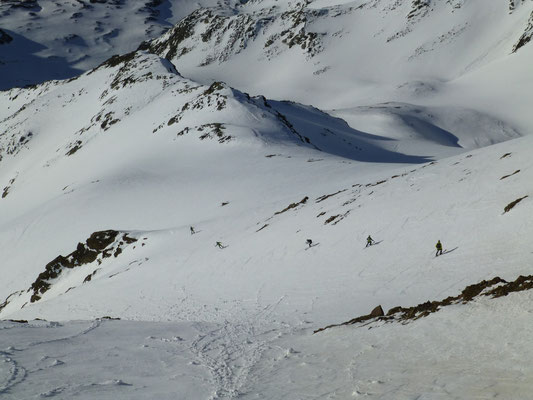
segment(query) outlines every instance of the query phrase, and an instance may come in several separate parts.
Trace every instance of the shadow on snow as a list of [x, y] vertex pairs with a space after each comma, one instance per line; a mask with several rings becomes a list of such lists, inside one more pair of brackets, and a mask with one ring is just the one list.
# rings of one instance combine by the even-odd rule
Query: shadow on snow
[[70, 63], [63, 58], [54, 56], [45, 58], [35, 55], [39, 52], [48, 49], [44, 45], [37, 43], [9, 30], [3, 29], [7, 34], [13, 38], [11, 42], [0, 46], [0, 90], [8, 90], [15, 87], [22, 87], [41, 83], [46, 81], [53, 80], [67, 79], [80, 75], [83, 71], [71, 67]]
[[[291, 102], [283, 101], [266, 100], [266, 104], [278, 113], [282, 119], [287, 121], [294, 132], [293, 139], [305, 145], [327, 153], [354, 160], [366, 162], [399, 163], [417, 164], [431, 162], [432, 158], [424, 156], [409, 155], [388, 150], [380, 147], [379, 142], [384, 141], [395, 141], [393, 139], [367, 133], [351, 128], [343, 119], [332, 116], [311, 106], [306, 106]], [[448, 137], [448, 145], [453, 142], [457, 143], [458, 139], [447, 131], [448, 136], [453, 136], [454, 140]]]

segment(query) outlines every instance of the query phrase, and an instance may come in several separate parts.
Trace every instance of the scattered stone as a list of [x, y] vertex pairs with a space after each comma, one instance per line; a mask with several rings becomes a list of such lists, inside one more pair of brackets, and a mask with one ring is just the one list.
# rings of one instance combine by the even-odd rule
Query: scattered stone
[[524, 199], [528, 197], [527, 194], [525, 197], [519, 198], [512, 202], [507, 205], [504, 209], [504, 214], [508, 212], [512, 209], [520, 202]]
[[361, 316], [340, 324], [336, 324], [327, 326], [314, 331], [314, 333], [320, 332], [330, 328], [365, 323], [362, 327], [372, 322], [400, 322], [405, 324], [427, 316], [438, 311], [444, 307], [456, 304], [466, 304], [480, 297], [489, 297], [493, 299], [509, 295], [511, 293], [519, 292], [533, 289], [533, 275], [528, 276], [520, 276], [514, 281], [508, 282], [499, 277], [496, 277], [490, 280], [484, 280], [476, 284], [467, 286], [458, 296], [451, 296], [439, 301], [428, 301], [412, 307], [403, 307], [399, 306], [390, 309], [385, 315], [381, 306], [376, 307], [370, 314]]
[[499, 179], [502, 180], [514, 175], [520, 172], [520, 170], [517, 170], [511, 174], [507, 175], [504, 176]]
[[274, 215], [278, 215], [283, 213], [291, 209], [293, 209], [299, 206], [299, 205], [303, 205], [306, 204], [309, 198], [306, 195], [300, 202], [296, 203], [292, 203], [284, 209], [275, 213]]

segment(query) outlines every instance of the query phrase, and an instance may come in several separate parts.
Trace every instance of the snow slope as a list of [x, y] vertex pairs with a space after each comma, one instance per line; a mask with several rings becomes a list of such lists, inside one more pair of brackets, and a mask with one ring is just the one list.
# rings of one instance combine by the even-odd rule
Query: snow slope
[[[376, 40], [375, 52], [355, 41], [353, 34], [320, 37], [332, 42], [307, 60], [300, 47], [314, 38], [295, 28], [292, 48], [275, 37], [273, 58], [256, 60], [264, 33], [252, 32], [240, 52], [221, 45], [246, 39], [237, 24], [252, 24], [259, 15], [266, 31], [313, 16], [303, 25], [333, 27], [328, 19], [339, 18], [345, 28], [364, 18], [383, 18], [390, 33], [408, 31], [391, 41], [402, 55], [418, 29], [442, 28], [449, 18], [473, 18], [480, 2], [405, 2], [335, 2], [320, 0], [306, 4], [250, 1], [239, 7], [195, 11], [181, 23], [193, 22], [190, 51], [164, 59], [166, 50], [180, 47], [166, 41], [176, 30], [134, 52], [114, 57], [76, 78], [0, 92], [0, 251], [2, 255], [0, 294], [0, 397], [5, 398], [167, 399], [295, 398], [340, 399], [364, 397], [382, 399], [494, 398], [523, 399], [531, 392], [530, 291], [495, 299], [482, 296], [467, 304], [456, 304], [406, 324], [380, 321], [313, 331], [363, 315], [379, 304], [386, 310], [458, 295], [466, 286], [497, 276], [509, 281], [531, 273], [532, 136], [527, 134], [529, 80], [525, 79], [531, 47], [526, 44], [510, 56], [506, 49], [516, 41], [510, 36], [467, 72], [439, 65], [436, 80], [423, 74], [434, 67], [414, 58], [384, 82], [384, 68], [393, 68]], [[320, 83], [329, 70], [310, 76], [317, 59], [353, 62], [345, 48], [350, 43], [360, 51], [362, 78], [352, 79], [341, 68]], [[512, 13], [497, 0], [482, 10], [479, 18], [489, 22], [506, 15], [501, 24], [510, 29], [512, 21], [527, 21], [530, 2], [513, 2]], [[200, 67], [202, 49], [212, 48], [227, 56]], [[440, 238], [446, 254], [435, 258], [434, 245]], [[497, 29], [483, 39], [492, 44], [503, 31]], [[219, 48], [210, 46], [219, 32], [225, 32]], [[458, 58], [464, 66], [472, 57], [465, 49]], [[283, 62], [288, 74], [273, 76]], [[364, 248], [369, 233], [378, 243]], [[434, 49], [443, 59], [450, 48]], [[325, 105], [329, 114], [308, 104]], [[296, 9], [283, 17], [283, 7]], [[360, 82], [369, 82], [366, 95]], [[485, 26], [474, 17], [472, 25]]]
[[216, 79], [251, 93], [279, 99], [288, 99], [326, 109], [365, 107], [392, 101], [421, 106], [442, 107], [450, 111], [449, 106], [478, 111], [504, 121], [524, 134], [529, 133], [533, 121], [528, 111], [532, 88], [529, 67], [533, 52], [529, 42], [533, 4], [529, 1], [512, 2], [512, 8], [508, 0], [428, 1], [363, 0], [359, 1], [316, 0], [307, 2], [250, 1], [231, 14], [211, 9], [199, 10], [182, 20], [172, 29], [152, 43], [152, 48], [159, 54], [170, 58], [180, 71], [189, 77], [204, 83]]
[[[172, 398], [177, 394], [189, 398], [345, 398], [350, 396], [377, 398], [461, 398], [501, 396], [512, 399], [525, 398], [531, 389], [529, 359], [530, 293], [514, 294], [499, 300], [480, 300], [468, 305], [453, 307], [407, 325], [393, 324], [368, 328], [343, 327], [312, 335], [312, 330], [330, 322], [340, 322], [382, 303], [385, 309], [398, 304], [408, 305], [428, 299], [438, 299], [459, 292], [465, 285], [498, 274], [509, 280], [528, 271], [532, 256], [528, 242], [531, 229], [529, 197], [503, 215], [507, 201], [526, 194], [531, 172], [529, 137], [421, 167], [405, 176], [359, 190], [361, 207], [335, 226], [323, 225], [323, 220], [354, 194], [343, 193], [303, 207], [255, 234], [252, 230], [240, 233], [236, 217], [194, 225], [199, 232], [191, 237], [187, 228], [142, 233], [146, 246], [128, 250], [102, 267], [91, 281], [64, 294], [49, 297], [9, 316], [20, 318], [36, 315], [64, 319], [110, 315], [139, 320], [172, 320], [184, 323], [113, 322], [73, 323], [22, 324], [5, 322], [9, 340], [0, 346], [5, 361], [3, 394], [10, 399], [36, 396], [94, 398]], [[380, 244], [363, 250], [365, 226], [372, 224]], [[451, 253], [435, 259], [432, 255], [432, 237], [440, 237]], [[213, 228], [224, 229], [225, 250], [213, 249]], [[61, 288], [80, 284], [72, 274], [53, 284]], [[304, 241], [310, 232], [321, 245], [304, 251]], [[389, 210], [381, 206], [387, 197], [400, 207]], [[324, 164], [295, 160], [293, 166]], [[315, 215], [320, 210], [331, 210], [317, 222]], [[502, 177], [518, 169], [522, 171], [501, 181]]]
[[[401, 283], [403, 297], [397, 293], [398, 285], [380, 289], [382, 280], [397, 279], [397, 271], [409, 271], [414, 263], [425, 268], [426, 253], [408, 258], [408, 249], [429, 239], [423, 247], [430, 249], [438, 236], [449, 235], [455, 248], [461, 232], [486, 231], [488, 246], [492, 248], [502, 235], [517, 243], [524, 234], [509, 218], [501, 218], [503, 207], [517, 198], [527, 195], [528, 155], [529, 137], [478, 150], [469, 158], [448, 133], [433, 132], [432, 148], [437, 155], [461, 154], [453, 158], [413, 167], [429, 159], [419, 156], [409, 156], [387, 147], [390, 140], [350, 129], [346, 123], [308, 107], [253, 98], [217, 82], [207, 88], [181, 77], [169, 62], [141, 51], [112, 59], [78, 79], [66, 82], [50, 82], [35, 89], [15, 89], [4, 94], [11, 114], [3, 120], [4, 132], [1, 151], [3, 193], [2, 244], [11, 250], [1, 297], [27, 289], [53, 258], [70, 253], [93, 232], [110, 229], [130, 232], [136, 239], [146, 238], [146, 247], [134, 252], [129, 248], [115, 260], [100, 260], [77, 272], [68, 273], [37, 303], [19, 310], [33, 295], [29, 292], [11, 298], [1, 313], [5, 316], [67, 318], [74, 301], [64, 302], [64, 295], [92, 303], [87, 319], [109, 314], [109, 301], [96, 288], [98, 279], [85, 286], [81, 284], [88, 275], [108, 269], [101, 282], [132, 265], [154, 265], [135, 271], [144, 290], [154, 290], [154, 300], [130, 307], [141, 288], [131, 287], [133, 281], [125, 279], [120, 309], [121, 317], [151, 319], [165, 297], [172, 297], [183, 276], [194, 276], [182, 290], [193, 290], [195, 302], [208, 303], [254, 299], [252, 309], [279, 301], [296, 282], [303, 292], [288, 309], [292, 312], [308, 304], [310, 296], [324, 300], [311, 302], [321, 324], [370, 308], [378, 291], [389, 304], [420, 301], [436, 292], [417, 283], [413, 294]], [[403, 236], [402, 248], [383, 246], [379, 267], [371, 267], [377, 260], [361, 253], [361, 265], [353, 272], [354, 242], [362, 243], [367, 231], [390, 241]], [[330, 296], [320, 296], [322, 284], [332, 278], [342, 282], [343, 299], [366, 299], [354, 310], [342, 310]], [[454, 275], [441, 290], [457, 290], [462, 282], [483, 279], [494, 266], [495, 260], [457, 283]], [[487, 248], [472, 241], [470, 250], [464, 249], [460, 264], [477, 263]], [[300, 246], [310, 234], [321, 246], [306, 251]], [[309, 281], [300, 277], [311, 258], [316, 268]], [[156, 272], [162, 284], [144, 288], [144, 282]], [[398, 145], [413, 148], [426, 142], [416, 137]], [[218, 241], [231, 245], [222, 252], [212, 246]], [[188, 234], [191, 224], [204, 232], [196, 236]], [[176, 271], [175, 284], [168, 286], [169, 271]], [[517, 170], [521, 172], [500, 181], [501, 177]], [[333, 255], [325, 249], [329, 246], [339, 247]], [[44, 242], [52, 225], [56, 233]], [[56, 302], [48, 316], [45, 305]], [[32, 242], [33, 252], [21, 250]], [[71, 288], [81, 286], [82, 297]], [[508, 151], [515, 156], [499, 160]], [[244, 287], [235, 293], [234, 283]], [[414, 279], [409, 273], [401, 279]], [[502, 231], [490, 229], [498, 224]]]

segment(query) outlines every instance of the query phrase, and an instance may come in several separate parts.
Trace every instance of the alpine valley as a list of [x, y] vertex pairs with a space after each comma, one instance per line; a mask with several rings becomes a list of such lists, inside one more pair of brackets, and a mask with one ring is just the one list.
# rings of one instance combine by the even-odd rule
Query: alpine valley
[[[533, 0], [5, 0], [0, 5], [0, 398], [10, 399], [332, 399], [529, 399], [533, 390], [533, 244]], [[437, 240], [443, 242], [443, 255], [435, 256]], [[365, 247], [369, 234], [374, 245]]]

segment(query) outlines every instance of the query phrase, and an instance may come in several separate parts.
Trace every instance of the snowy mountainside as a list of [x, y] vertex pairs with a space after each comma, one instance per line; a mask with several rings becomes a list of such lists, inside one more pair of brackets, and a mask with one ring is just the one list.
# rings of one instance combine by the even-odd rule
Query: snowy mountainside
[[[530, 101], [533, 48], [528, 41], [532, 1], [428, 0], [423, 1], [345, 0], [224, 2], [206, 9], [214, 1], [181, 1], [193, 12], [157, 40], [126, 48], [138, 50], [109, 58], [93, 69], [94, 61], [127, 42], [129, 24], [149, 14], [133, 11], [147, 2], [104, 1], [48, 2], [2, 2], [12, 21], [32, 18], [46, 26], [45, 11], [90, 5], [83, 18], [110, 12], [109, 25], [121, 32], [103, 53], [89, 45], [83, 75], [0, 92], [0, 395], [2, 399], [46, 398], [69, 399], [341, 399], [484, 398], [527, 399], [533, 388], [531, 378], [532, 248], [533, 170]], [[153, 22], [155, 31], [179, 14], [162, 12], [180, 2], [149, 2], [160, 11], [159, 20], [134, 25], [141, 30]], [[21, 38], [8, 28], [0, 32], [0, 52]], [[386, 318], [366, 318], [377, 305], [392, 313]], [[435, 257], [435, 241], [442, 241], [445, 253]], [[376, 243], [365, 248], [368, 234]], [[51, 44], [48, 52], [64, 51]]]
[[[1, 316], [22, 322], [2, 321], [0, 393], [8, 399], [39, 397], [120, 398], [175, 398], [177, 393], [191, 399], [274, 398], [368, 397], [449, 396], [463, 399], [465, 393], [521, 398], [531, 390], [528, 339], [531, 292], [520, 292], [501, 299], [480, 299], [468, 305], [455, 305], [406, 326], [399, 324], [342, 327], [311, 335], [313, 330], [367, 313], [379, 303], [386, 309], [457, 295], [467, 285], [498, 276], [509, 281], [529, 273], [532, 257], [529, 240], [533, 227], [531, 222], [532, 136], [512, 140], [424, 164], [369, 163], [341, 157], [307, 146], [263, 104], [267, 102], [281, 113], [302, 115], [309, 107], [250, 98], [225, 86], [201, 97], [210, 88], [183, 78], [163, 59], [141, 52], [113, 61], [71, 82], [51, 82], [41, 89], [15, 89], [3, 95], [29, 100], [26, 108], [7, 121], [25, 127], [34, 119], [37, 134], [16, 153], [4, 155], [0, 170], [2, 183], [16, 171], [21, 173], [1, 200], [0, 245], [3, 255]], [[177, 137], [179, 123], [198, 124], [222, 120], [225, 111], [232, 118], [226, 129], [231, 141], [200, 140], [201, 131]], [[101, 127], [102, 119], [92, 126], [91, 118], [113, 111], [119, 122]], [[72, 137], [85, 138], [89, 138], [74, 154], [66, 155]], [[76, 122], [45, 111], [49, 107], [81, 116]], [[434, 258], [434, 240], [441, 239], [448, 254]], [[179, 113], [186, 103], [203, 105], [203, 112], [193, 109]], [[143, 108], [139, 93], [152, 98], [153, 107]], [[363, 248], [369, 232], [379, 244]], [[218, 111], [220, 96], [226, 96], [227, 107]], [[44, 169], [41, 164], [53, 154], [57, 157]], [[64, 322], [24, 321], [37, 317]], [[168, 127], [168, 121], [178, 114], [182, 119]], [[129, 115], [120, 106], [133, 105]], [[309, 237], [315, 246], [305, 249]], [[227, 248], [215, 248], [216, 240]]]
[[232, 7], [232, 1], [201, 0], [157, 0], [133, 1], [129, 0], [69, 1], [16, 1], [2, 1], [0, 8], [0, 90], [5, 90], [13, 87], [39, 83], [47, 80], [71, 78], [96, 66], [114, 54], [123, 54], [134, 50], [142, 41], [157, 37], [175, 23], [198, 7], [215, 6]]
[[529, 1], [510, 3], [506, 0], [485, 1], [481, 0], [451, 2], [442, 0], [417, 1], [370, 0], [360, 1], [318, 0], [303, 2], [250, 1], [236, 8], [237, 13], [227, 13], [208, 8], [197, 10], [182, 20], [161, 37], [151, 42], [151, 50], [171, 60], [184, 75], [201, 82], [220, 80], [253, 94], [263, 94], [270, 98], [287, 99], [325, 109], [364, 107], [394, 101], [419, 106], [448, 107], [452, 105], [492, 115], [526, 134], [533, 122], [526, 111], [526, 105], [521, 99], [530, 98], [533, 90], [526, 66], [531, 63], [533, 50], [528, 45], [533, 4]]
[[[155, 194], [160, 181], [150, 182], [150, 176], [157, 173], [141, 173], [131, 178], [122, 174], [130, 168], [138, 170], [137, 163], [156, 163], [151, 157], [159, 157], [172, 165], [164, 174], [171, 180], [175, 179], [170, 171], [183, 166], [174, 160], [176, 151], [199, 157], [232, 158], [246, 148], [272, 158], [295, 147], [305, 154], [305, 148], [315, 151], [317, 161], [323, 155], [333, 154], [355, 160], [401, 163], [424, 162], [426, 157], [410, 156], [380, 147], [381, 139], [352, 129], [344, 122], [311, 107], [285, 102], [274, 102], [261, 97], [254, 98], [216, 82], [209, 86], [202, 86], [180, 76], [169, 61], [148, 53], [140, 51], [111, 58], [100, 66], [78, 78], [65, 81], [53, 81], [28, 89], [13, 89], [2, 93], [4, 115], [1, 123], [4, 134], [0, 137], [0, 163], [2, 167], [2, 198], [6, 226], [33, 219], [32, 215], [40, 215], [43, 204], [47, 204], [58, 213], [55, 219], [61, 219], [64, 199], [76, 209], [78, 205], [67, 198], [76, 193], [99, 192], [99, 185], [105, 196], [94, 198], [90, 194], [86, 199], [95, 212], [109, 195], [128, 196], [129, 190], [142, 190], [142, 183], [152, 185]], [[121, 202], [106, 205], [118, 215], [116, 223], [138, 229], [126, 216], [138, 206], [129, 200], [127, 207]], [[179, 178], [189, 189], [195, 187], [202, 192], [209, 191], [212, 185], [180, 174]], [[15, 279], [26, 273], [23, 269], [10, 269], [14, 276], [5, 278], [8, 295], [17, 290]], [[108, 226], [115, 217], [103, 213], [94, 220], [94, 232]], [[70, 219], [77, 236], [87, 234], [85, 220]], [[198, 204], [214, 207], [207, 198], [198, 203], [185, 201], [184, 207], [193, 215]], [[150, 229], [160, 229], [159, 223], [167, 219], [162, 213], [154, 220], [146, 216]], [[26, 265], [28, 254], [21, 253], [19, 261]], [[53, 239], [65, 246], [63, 234]], [[165, 169], [165, 162], [147, 168]], [[131, 188], [127, 182], [141, 180]], [[457, 146], [451, 148], [457, 153], [464, 151]], [[192, 159], [189, 168], [197, 168]], [[216, 142], [215, 147], [203, 143]], [[313, 155], [305, 159], [313, 162]], [[434, 149], [444, 147], [437, 143]], [[172, 190], [181, 190], [180, 184]]]
[[[92, 140], [112, 128], [116, 123], [125, 124], [130, 130], [134, 119], [139, 132], [162, 135], [169, 134], [175, 139], [185, 135], [196, 134], [200, 139], [215, 138], [221, 143], [235, 139], [235, 132], [231, 135], [225, 133], [228, 126], [234, 125], [231, 130], [238, 133], [249, 127], [254, 129], [248, 136], [268, 142], [292, 141], [331, 153], [340, 153], [347, 158], [371, 160], [402, 161], [402, 155], [381, 149], [375, 144], [380, 140], [352, 129], [345, 123], [311, 107], [285, 102], [272, 102], [262, 97], [252, 98], [219, 82], [204, 86], [181, 77], [169, 61], [141, 51], [111, 58], [99, 67], [78, 78], [74, 78], [67, 81], [51, 81], [31, 89], [14, 89], [1, 93], [5, 104], [3, 120], [5, 134], [1, 136], [0, 161], [7, 155], [14, 155], [31, 149], [40, 135], [46, 135], [46, 145], [40, 142], [39, 151], [23, 156], [26, 160], [36, 153], [40, 155], [46, 152], [45, 147], [49, 145], [50, 160], [40, 160], [42, 164], [48, 166], [59, 156], [71, 156]], [[404, 157], [405, 161], [424, 161], [422, 159]], [[55, 124], [61, 124], [62, 130], [55, 130]], [[246, 135], [241, 135], [238, 140], [248, 140]], [[160, 110], [158, 114], [152, 113], [155, 109]], [[52, 136], [59, 142], [51, 141]], [[456, 151], [462, 151], [456, 145]]]
[[[530, 136], [465, 153], [457, 137], [443, 130], [421, 128], [411, 121], [412, 131], [400, 132], [397, 141], [351, 129], [347, 123], [309, 106], [249, 96], [217, 81], [207, 87], [182, 77], [170, 62], [143, 50], [112, 58], [77, 79], [50, 82], [30, 89], [13, 89], [1, 94], [7, 109], [1, 135], [2, 243], [10, 250], [1, 290], [3, 317], [92, 318], [109, 314], [134, 319], [157, 319], [166, 314], [177, 320], [187, 320], [202, 303], [206, 308], [201, 317], [212, 322], [237, 318], [271, 304], [288, 319], [311, 313], [314, 324], [338, 322], [369, 310], [374, 303], [395, 304], [416, 303], [506, 271], [512, 277], [524, 271], [525, 240], [532, 225], [522, 218], [531, 206], [528, 188], [531, 170]], [[411, 249], [432, 249], [434, 238], [442, 238], [453, 252], [446, 257], [458, 269], [427, 270], [428, 254]], [[113, 230], [141, 242], [126, 246], [117, 239], [100, 248], [90, 244], [92, 235]], [[389, 118], [407, 105], [389, 104], [380, 110], [339, 110], [344, 118], [362, 119], [377, 111]], [[370, 230], [381, 241], [376, 250], [354, 248]], [[398, 147], [430, 149], [435, 160], [399, 152]], [[459, 243], [457, 236], [476, 231], [485, 232], [483, 242]], [[402, 110], [428, 125], [433, 111]], [[309, 236], [319, 245], [305, 250], [304, 243]], [[500, 244], [502, 235], [515, 244], [510, 249]], [[109, 299], [116, 289], [124, 294], [118, 302]], [[504, 212], [505, 206], [520, 198], [515, 210]], [[145, 293], [148, 300], [138, 304], [138, 292]], [[386, 129], [387, 124], [372, 122], [375, 129]], [[33, 243], [33, 252], [24, 251], [25, 243]], [[190, 236], [190, 225], [201, 232]], [[339, 297], [327, 295], [333, 286]], [[424, 284], [431, 275], [436, 285]], [[487, 118], [487, 127], [499, 125]], [[226, 249], [213, 247], [219, 240]]]

